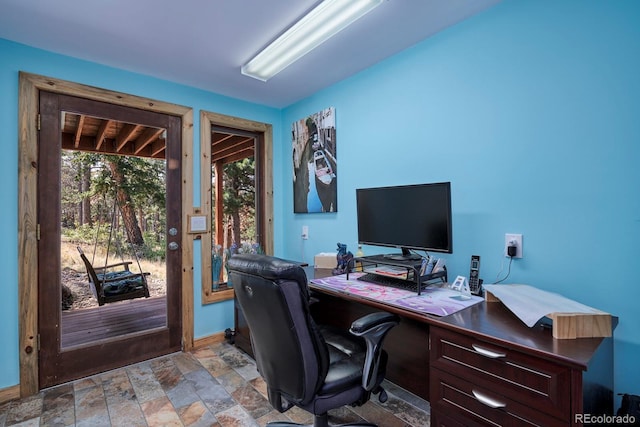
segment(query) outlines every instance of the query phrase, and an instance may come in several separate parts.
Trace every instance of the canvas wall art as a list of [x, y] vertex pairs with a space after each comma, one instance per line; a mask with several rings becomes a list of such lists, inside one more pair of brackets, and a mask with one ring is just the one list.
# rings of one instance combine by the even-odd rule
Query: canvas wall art
[[292, 125], [293, 190], [294, 200], [294, 213], [310, 213], [337, 212], [337, 170], [335, 108], [331, 107], [296, 121]]

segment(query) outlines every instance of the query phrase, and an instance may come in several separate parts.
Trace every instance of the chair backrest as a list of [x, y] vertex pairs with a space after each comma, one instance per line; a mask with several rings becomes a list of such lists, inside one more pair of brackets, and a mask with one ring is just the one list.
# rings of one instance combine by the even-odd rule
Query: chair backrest
[[269, 389], [269, 401], [277, 407], [273, 399], [276, 395], [282, 395], [288, 402], [305, 404], [310, 402], [324, 381], [329, 367], [329, 355], [327, 347], [309, 312], [309, 294], [306, 274], [299, 265], [270, 256], [253, 254], [238, 254], [229, 259], [229, 269], [236, 297], [251, 332], [251, 339], [257, 366]]
[[99, 302], [103, 296], [102, 285], [92, 265], [87, 258], [81, 248], [77, 245], [77, 249], [85, 266], [87, 273], [91, 289], [94, 296]]

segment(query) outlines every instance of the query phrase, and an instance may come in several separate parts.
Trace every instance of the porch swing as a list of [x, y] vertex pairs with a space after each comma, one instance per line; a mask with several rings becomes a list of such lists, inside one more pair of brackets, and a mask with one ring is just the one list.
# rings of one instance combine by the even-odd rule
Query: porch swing
[[116, 249], [121, 259], [120, 263], [108, 264], [109, 253], [113, 237], [114, 230], [117, 224], [115, 216], [119, 213], [122, 217], [122, 212], [116, 197], [114, 197], [113, 210], [105, 260], [105, 265], [101, 267], [93, 267], [99, 236], [99, 225], [97, 229], [92, 259], [90, 263], [81, 246], [76, 247], [85, 266], [91, 290], [99, 305], [143, 297], [148, 298], [150, 295], [146, 278], [151, 273], [143, 272], [128, 229], [127, 235], [140, 273], [135, 273], [129, 269], [133, 261], [125, 261], [123, 251], [118, 239], [116, 238]]

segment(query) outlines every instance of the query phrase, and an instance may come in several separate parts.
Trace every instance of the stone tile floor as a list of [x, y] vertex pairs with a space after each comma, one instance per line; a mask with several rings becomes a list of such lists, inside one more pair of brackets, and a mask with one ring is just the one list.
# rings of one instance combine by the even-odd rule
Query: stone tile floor
[[[259, 375], [252, 359], [232, 345], [221, 343], [185, 353], [176, 353], [47, 389], [34, 396], [0, 404], [0, 426], [206, 426], [235, 427], [263, 426], [270, 421], [283, 420], [311, 424], [313, 420], [310, 414], [295, 407], [281, 415], [268, 403], [265, 383]], [[381, 427], [424, 427], [430, 424], [429, 403], [385, 381], [384, 386], [389, 396], [388, 402], [381, 404], [375, 395], [362, 407], [346, 407], [330, 412], [330, 423], [337, 424], [361, 420], [376, 423]]]

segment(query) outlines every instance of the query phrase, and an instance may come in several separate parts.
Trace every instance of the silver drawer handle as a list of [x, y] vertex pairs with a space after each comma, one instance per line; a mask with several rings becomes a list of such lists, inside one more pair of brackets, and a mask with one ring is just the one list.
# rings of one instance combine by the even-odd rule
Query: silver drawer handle
[[478, 353], [484, 356], [491, 358], [501, 358], [506, 357], [506, 353], [499, 353], [485, 349], [475, 344], [472, 344], [473, 349]]
[[506, 404], [486, 396], [474, 390], [472, 390], [472, 392], [474, 396], [479, 402], [494, 409], [497, 409], [506, 407]]

